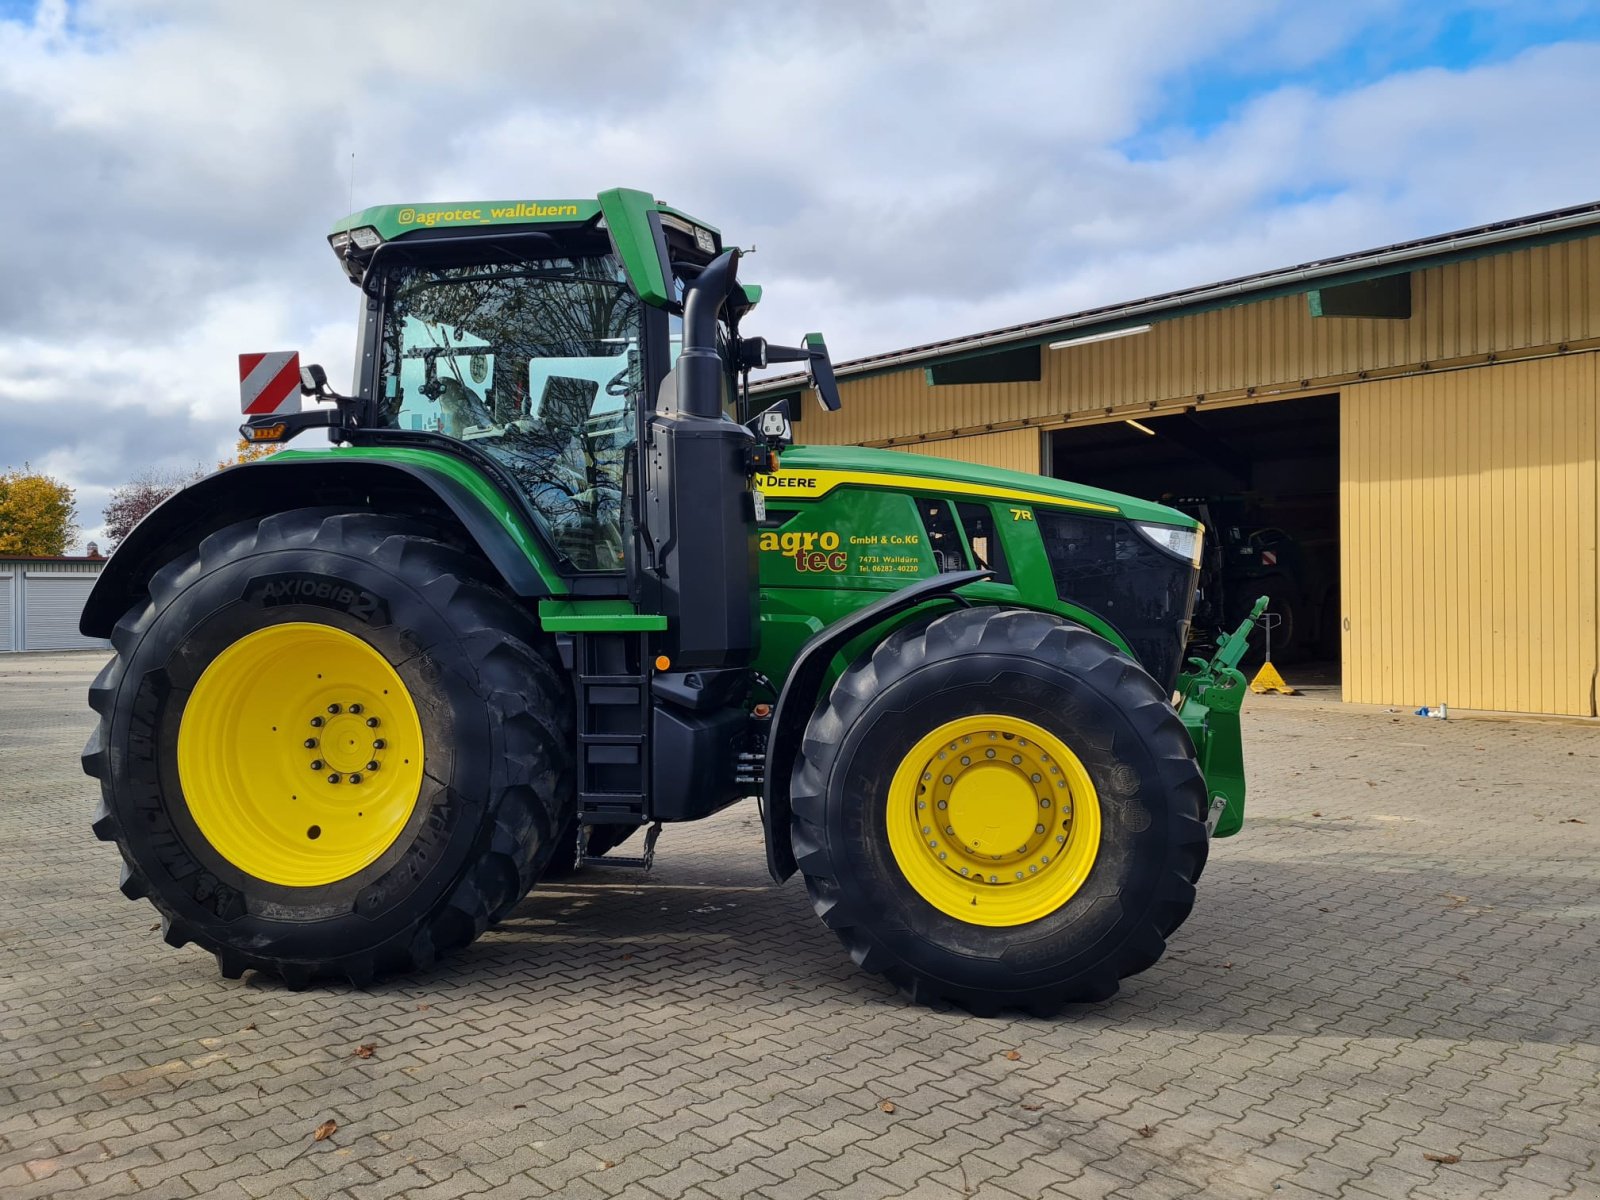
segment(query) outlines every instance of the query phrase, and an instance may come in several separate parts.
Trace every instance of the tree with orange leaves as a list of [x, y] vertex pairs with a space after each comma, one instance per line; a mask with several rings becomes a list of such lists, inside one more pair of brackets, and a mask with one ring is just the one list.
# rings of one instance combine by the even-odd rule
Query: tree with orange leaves
[[77, 534], [74, 490], [54, 477], [32, 472], [25, 463], [21, 470], [8, 470], [0, 474], [0, 554], [48, 557], [63, 555]]

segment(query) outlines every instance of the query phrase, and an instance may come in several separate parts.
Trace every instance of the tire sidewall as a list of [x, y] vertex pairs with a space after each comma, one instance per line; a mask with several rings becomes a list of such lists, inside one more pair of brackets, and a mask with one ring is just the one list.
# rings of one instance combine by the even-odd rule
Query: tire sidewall
[[[112, 729], [112, 769], [125, 855], [143, 866], [163, 906], [204, 942], [206, 931], [227, 926], [226, 943], [253, 946], [272, 957], [326, 957], [329, 944], [363, 953], [412, 928], [445, 900], [483, 840], [501, 754], [481, 698], [476, 695], [470, 661], [441, 611], [413, 584], [376, 562], [312, 544], [249, 552], [187, 582], [157, 613], [130, 654]], [[360, 637], [388, 659], [411, 694], [424, 732], [425, 762], [423, 785], [407, 826], [379, 859], [346, 880], [316, 888], [288, 888], [249, 876], [221, 858], [194, 826], [177, 772], [177, 730], [193, 684], [218, 653], [247, 633], [294, 620], [323, 624]]]

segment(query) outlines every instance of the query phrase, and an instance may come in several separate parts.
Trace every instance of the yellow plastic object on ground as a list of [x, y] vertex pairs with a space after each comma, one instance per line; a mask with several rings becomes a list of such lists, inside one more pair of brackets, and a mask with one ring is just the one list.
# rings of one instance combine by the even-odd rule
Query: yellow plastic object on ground
[[1258, 695], [1273, 692], [1285, 695], [1294, 695], [1298, 692], [1284, 680], [1270, 660], [1265, 662], [1249, 684], [1250, 690]]

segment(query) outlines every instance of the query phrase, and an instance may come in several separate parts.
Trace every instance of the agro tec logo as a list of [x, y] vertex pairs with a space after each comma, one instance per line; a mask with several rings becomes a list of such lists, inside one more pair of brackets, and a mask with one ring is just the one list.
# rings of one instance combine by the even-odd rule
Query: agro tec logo
[[245, 599], [256, 601], [267, 607], [291, 604], [312, 604], [344, 611], [355, 618], [371, 622], [383, 623], [388, 619], [382, 601], [374, 594], [339, 580], [318, 575], [296, 574], [265, 577], [254, 580], [246, 593]]
[[832, 531], [820, 532], [783, 532], [768, 531], [761, 534], [759, 544], [761, 551], [777, 551], [792, 559], [798, 572], [843, 572], [847, 565], [847, 553], [839, 548], [841, 539], [838, 533]]

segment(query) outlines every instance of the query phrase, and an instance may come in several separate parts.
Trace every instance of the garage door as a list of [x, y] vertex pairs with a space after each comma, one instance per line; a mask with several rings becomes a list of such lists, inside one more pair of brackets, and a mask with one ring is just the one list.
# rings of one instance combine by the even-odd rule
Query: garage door
[[78, 621], [97, 577], [90, 575], [44, 575], [28, 572], [25, 582], [23, 650], [83, 649], [104, 646], [104, 641], [83, 637], [78, 631]]
[[0, 652], [13, 650], [13, 613], [14, 580], [12, 574], [0, 573]]
[[1345, 390], [1341, 416], [1341, 502], [1345, 699], [1409, 707], [1425, 705], [1594, 716], [1597, 657], [1597, 526], [1600, 522], [1597, 471], [1600, 439], [1600, 356], [1593, 353], [1363, 384]]

